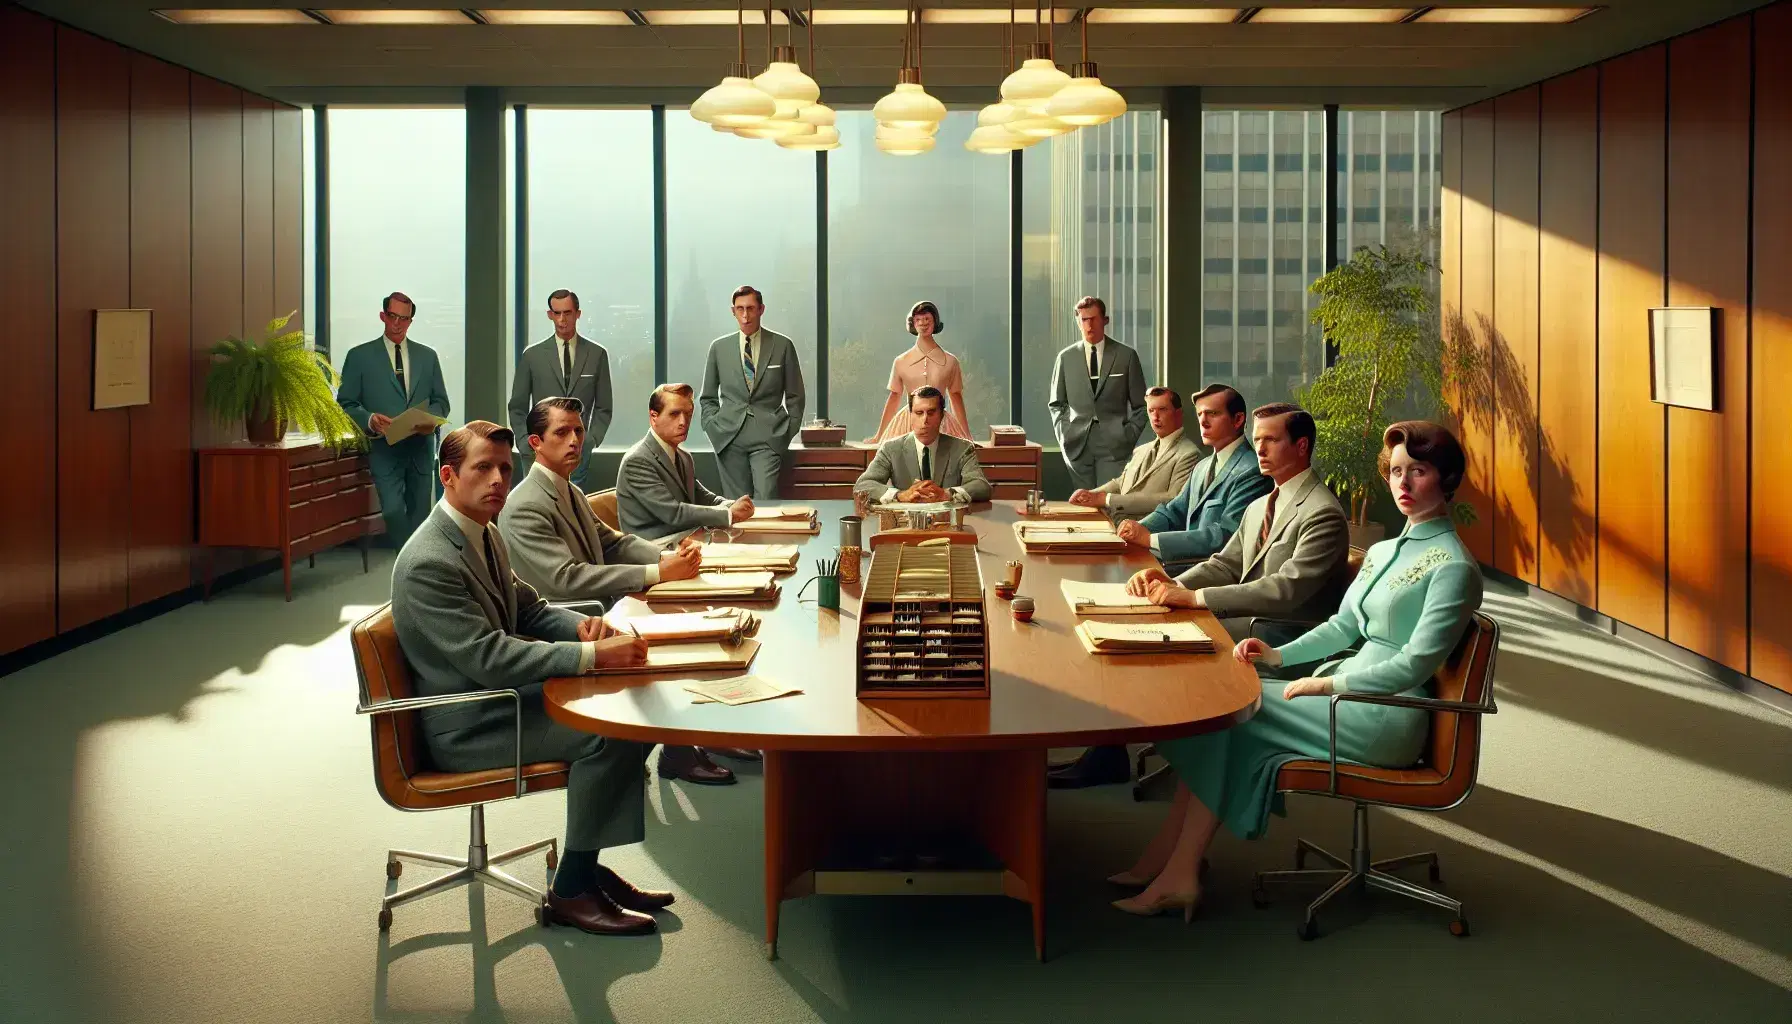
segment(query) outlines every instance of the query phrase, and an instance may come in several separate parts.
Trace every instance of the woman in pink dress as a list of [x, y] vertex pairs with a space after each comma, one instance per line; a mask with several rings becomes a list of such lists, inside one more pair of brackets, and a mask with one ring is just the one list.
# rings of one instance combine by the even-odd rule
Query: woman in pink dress
[[866, 442], [874, 444], [908, 433], [912, 430], [907, 404], [908, 393], [924, 385], [932, 385], [946, 394], [948, 399], [941, 431], [967, 440], [971, 440], [963, 398], [962, 373], [958, 359], [938, 345], [934, 337], [944, 326], [936, 306], [929, 300], [913, 305], [907, 321], [909, 333], [917, 338], [915, 344], [893, 361], [888, 397], [878, 430]]

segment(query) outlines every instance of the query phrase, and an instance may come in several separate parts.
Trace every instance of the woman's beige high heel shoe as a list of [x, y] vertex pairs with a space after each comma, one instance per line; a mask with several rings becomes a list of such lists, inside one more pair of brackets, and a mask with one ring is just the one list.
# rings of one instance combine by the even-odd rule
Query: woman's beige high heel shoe
[[1142, 889], [1149, 885], [1152, 879], [1136, 875], [1129, 871], [1124, 871], [1107, 877], [1106, 881], [1116, 887]]
[[1195, 893], [1167, 894], [1149, 902], [1143, 902], [1137, 898], [1131, 898], [1112, 901], [1112, 906], [1126, 913], [1142, 917], [1154, 917], [1175, 909], [1181, 909], [1185, 925], [1191, 923], [1197, 912], [1200, 901], [1200, 892]]

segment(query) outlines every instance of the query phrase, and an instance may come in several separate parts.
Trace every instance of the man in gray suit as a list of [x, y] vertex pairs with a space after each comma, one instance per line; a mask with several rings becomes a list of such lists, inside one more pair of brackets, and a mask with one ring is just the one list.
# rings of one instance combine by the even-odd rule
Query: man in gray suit
[[804, 385], [796, 348], [789, 338], [762, 328], [763, 298], [756, 288], [741, 285], [732, 295], [731, 308], [739, 329], [710, 343], [701, 392], [702, 425], [716, 455], [724, 494], [732, 497], [749, 496], [759, 499], [776, 499], [783, 456], [801, 425], [805, 401]]
[[702, 528], [723, 528], [752, 516], [754, 505], [750, 495], [729, 500], [712, 493], [696, 476], [693, 458], [681, 448], [688, 435], [693, 408], [692, 390], [688, 384], [671, 383], [658, 386], [649, 398], [650, 431], [625, 454], [620, 464], [616, 486], [619, 522], [624, 532], [657, 539]]
[[[615, 636], [602, 620], [551, 606], [511, 572], [508, 551], [493, 523], [506, 501], [512, 472], [510, 431], [489, 421], [473, 421], [443, 438], [439, 474], [445, 495], [398, 555], [392, 581], [392, 613], [398, 638], [420, 697], [513, 690], [518, 700], [474, 701], [422, 709], [421, 722], [433, 766], [449, 772], [473, 772], [543, 761], [569, 761], [565, 845], [547, 902], [553, 921], [599, 934], [641, 934], [656, 930], [652, 914], [673, 902], [671, 893], [642, 891], [597, 861], [602, 848], [641, 842], [644, 837], [642, 768], [648, 746], [584, 733], [551, 720], [545, 710], [542, 687], [546, 678], [586, 673], [600, 667], [642, 664], [647, 646], [639, 637]], [[516, 748], [520, 715], [521, 749]]]
[[868, 493], [874, 501], [930, 502], [951, 500], [986, 501], [991, 496], [991, 486], [981, 467], [975, 446], [970, 442], [941, 432], [945, 403], [943, 392], [929, 384], [911, 391], [907, 401], [914, 428], [910, 433], [883, 442], [870, 464], [854, 484], [854, 491]]
[[1131, 544], [1148, 548], [1172, 572], [1180, 572], [1222, 548], [1239, 526], [1245, 507], [1271, 489], [1274, 483], [1260, 472], [1245, 434], [1247, 418], [1244, 398], [1229, 385], [1213, 384], [1195, 396], [1194, 403], [1202, 441], [1213, 453], [1196, 464], [1183, 490], [1140, 520], [1121, 523], [1117, 533]]
[[1161, 567], [1142, 570], [1128, 581], [1129, 592], [1172, 607], [1206, 608], [1214, 613], [1234, 641], [1254, 635], [1275, 646], [1284, 645], [1337, 611], [1347, 582], [1349, 542], [1347, 518], [1342, 506], [1311, 466], [1316, 427], [1311, 414], [1290, 403], [1274, 403], [1253, 411], [1253, 435], [1259, 467], [1274, 483], [1274, 490], [1248, 505], [1240, 526], [1220, 551], [1173, 579]]
[[1136, 448], [1123, 473], [1094, 489], [1077, 489], [1070, 497], [1070, 503], [1107, 511], [1115, 520], [1141, 518], [1172, 498], [1185, 485], [1200, 454], [1198, 446], [1185, 434], [1180, 394], [1169, 388], [1156, 385], [1146, 391], [1146, 412], [1154, 435], [1151, 441]]
[[1075, 488], [1090, 489], [1121, 474], [1146, 424], [1144, 375], [1136, 352], [1130, 347], [1105, 336], [1108, 319], [1104, 300], [1086, 295], [1074, 307], [1083, 340], [1060, 351], [1054, 365], [1049, 402], [1054, 432]]
[[[581, 313], [577, 294], [562, 288], [548, 296], [548, 315], [554, 326], [554, 335], [525, 349], [516, 368], [508, 409], [511, 429], [518, 439], [528, 437], [526, 420], [535, 403], [546, 397], [571, 397], [581, 402], [585, 427], [585, 449], [570, 480], [582, 488], [590, 489], [591, 452], [602, 444], [612, 419], [612, 384], [607, 350], [577, 333], [576, 325]], [[526, 457], [531, 453], [519, 448], [519, 452]]]
[[415, 406], [424, 406], [433, 415], [446, 418], [451, 408], [436, 352], [407, 337], [417, 308], [405, 294], [396, 291], [382, 299], [383, 336], [351, 348], [344, 357], [337, 401], [350, 418], [373, 437], [367, 456], [390, 543], [400, 549], [428, 515], [434, 498], [434, 425], [420, 425], [415, 434], [388, 442], [384, 434], [391, 421]]
[[[638, 537], [620, 533], [595, 518], [583, 489], [569, 479], [586, 449], [580, 404], [575, 398], [553, 397], [537, 402], [526, 419], [527, 445], [535, 455], [531, 468], [506, 503], [497, 524], [513, 560], [513, 572], [548, 601], [602, 604], [627, 594], [637, 593], [662, 581], [696, 577], [701, 559], [699, 542], [687, 536], [673, 551]], [[715, 763], [693, 746], [670, 746], [663, 749], [656, 769], [661, 776], [709, 786], [736, 782], [732, 771]]]

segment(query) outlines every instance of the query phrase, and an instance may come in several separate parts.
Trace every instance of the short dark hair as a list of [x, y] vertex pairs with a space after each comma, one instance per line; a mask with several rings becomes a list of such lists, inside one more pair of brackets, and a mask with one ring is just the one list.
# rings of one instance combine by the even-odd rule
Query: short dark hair
[[1105, 301], [1097, 297], [1091, 296], [1083, 296], [1076, 304], [1074, 309], [1078, 311], [1091, 307], [1097, 308], [1103, 318], [1107, 318], [1108, 314]]
[[1313, 454], [1317, 436], [1316, 423], [1311, 414], [1296, 404], [1285, 402], [1277, 402], [1261, 406], [1252, 411], [1252, 419], [1259, 420], [1284, 416], [1288, 417], [1285, 426], [1290, 442], [1297, 442], [1303, 439], [1308, 441], [1307, 454], [1310, 459]]
[[525, 423], [529, 435], [545, 437], [552, 411], [559, 410], [582, 416], [583, 406], [581, 401], [575, 398], [555, 396], [542, 399], [535, 404], [527, 416]]
[[549, 307], [551, 310], [551, 302], [570, 298], [572, 302], [574, 310], [578, 310], [581, 308], [577, 294], [567, 289], [562, 288], [554, 291], [548, 296]]
[[1391, 456], [1394, 449], [1404, 444], [1410, 457], [1429, 465], [1437, 471], [1447, 500], [1451, 500], [1460, 486], [1466, 469], [1465, 452], [1455, 435], [1445, 427], [1429, 421], [1410, 420], [1391, 424], [1384, 433], [1382, 450], [1378, 457], [1378, 470], [1385, 480], [1390, 471]]
[[473, 420], [447, 433], [441, 441], [439, 452], [440, 465], [453, 468], [457, 473], [474, 439], [483, 439], [498, 445], [508, 453], [514, 442], [514, 434], [511, 429], [490, 421]]
[[1227, 397], [1226, 408], [1227, 414], [1233, 416], [1245, 415], [1247, 407], [1244, 398], [1236, 389], [1228, 385], [1218, 383], [1209, 385], [1193, 396], [1195, 401], [1218, 394], [1224, 393]]
[[933, 302], [924, 300], [915, 304], [910, 311], [907, 318], [907, 330], [912, 335], [918, 335], [915, 325], [915, 317], [923, 313], [930, 314], [934, 320], [934, 334], [942, 333], [945, 325], [937, 307]]
[[650, 394], [648, 407], [650, 412], [661, 412], [664, 408], [666, 395], [674, 395], [688, 399], [693, 397], [694, 391], [690, 385], [682, 383], [665, 383], [656, 387]]
[[757, 288], [749, 285], [741, 285], [734, 290], [731, 296], [731, 305], [742, 296], [750, 294], [754, 296], [756, 303], [763, 307], [764, 303], [763, 297]]
[[907, 407], [912, 413], [914, 400], [918, 398], [925, 399], [939, 399], [942, 412], [946, 409], [949, 403], [944, 393], [938, 388], [932, 385], [924, 385], [914, 389], [908, 394]]
[[1146, 399], [1165, 395], [1169, 396], [1173, 408], [1178, 410], [1182, 409], [1182, 400], [1180, 394], [1170, 387], [1160, 385], [1148, 388], [1145, 394]]
[[382, 312], [391, 313], [390, 306], [394, 301], [401, 302], [411, 307], [413, 317], [416, 312], [416, 303], [402, 292], [395, 291], [390, 293], [382, 299]]

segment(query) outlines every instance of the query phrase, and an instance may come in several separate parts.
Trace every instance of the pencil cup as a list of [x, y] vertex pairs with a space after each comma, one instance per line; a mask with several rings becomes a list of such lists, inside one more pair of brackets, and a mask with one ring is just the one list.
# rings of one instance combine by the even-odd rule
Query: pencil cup
[[838, 580], [840, 584], [855, 584], [859, 582], [861, 565], [862, 549], [855, 545], [843, 545], [838, 549], [839, 569]]
[[840, 606], [840, 576], [822, 576], [817, 578], [817, 607], [838, 610]]

